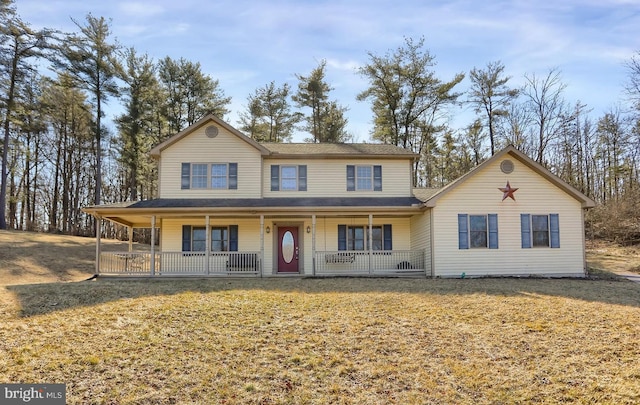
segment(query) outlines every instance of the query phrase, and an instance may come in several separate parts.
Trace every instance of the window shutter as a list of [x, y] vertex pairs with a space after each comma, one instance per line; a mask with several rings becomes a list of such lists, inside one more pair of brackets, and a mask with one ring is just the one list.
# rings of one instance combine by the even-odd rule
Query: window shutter
[[559, 227], [559, 214], [549, 214], [550, 230], [550, 240], [551, 248], [560, 248]]
[[182, 250], [183, 252], [187, 252], [191, 251], [191, 226], [189, 225], [183, 225], [182, 230]]
[[498, 214], [488, 214], [489, 239], [489, 249], [498, 249]]
[[347, 234], [346, 225], [338, 225], [338, 250], [347, 250]]
[[468, 214], [458, 214], [458, 222], [459, 244], [459, 249], [469, 249], [468, 224]]
[[228, 167], [229, 173], [228, 188], [231, 189], [237, 189], [237, 182], [238, 164], [236, 163], [229, 163]]
[[229, 228], [229, 251], [238, 251], [238, 225], [230, 225]]
[[307, 166], [305, 165], [299, 165], [298, 168], [298, 191], [307, 191]]
[[382, 166], [380, 165], [374, 165], [373, 168], [374, 181], [373, 183], [374, 191], [382, 191]]
[[181, 189], [189, 189], [190, 187], [190, 170], [191, 164], [189, 163], [182, 163], [181, 174]]
[[355, 166], [353, 165], [347, 165], [346, 169], [346, 173], [347, 191], [355, 191]]
[[271, 191], [279, 191], [279, 172], [280, 170], [279, 165], [271, 165]]
[[531, 227], [530, 214], [521, 214], [521, 232], [522, 248], [531, 248]]
[[386, 224], [384, 225], [383, 226], [383, 248], [385, 251], [389, 251], [393, 249], [392, 246], [392, 225], [390, 224]]

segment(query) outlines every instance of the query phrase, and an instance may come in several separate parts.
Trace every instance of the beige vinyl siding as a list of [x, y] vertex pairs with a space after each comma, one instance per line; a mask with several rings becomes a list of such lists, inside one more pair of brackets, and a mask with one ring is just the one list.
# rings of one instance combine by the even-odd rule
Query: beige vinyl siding
[[[317, 231], [316, 250], [321, 251], [338, 251], [338, 225], [357, 226], [368, 226], [368, 217], [360, 217], [326, 218], [322, 217], [317, 219], [316, 229]], [[411, 250], [411, 229], [410, 218], [395, 218], [379, 217], [373, 216], [373, 226], [381, 226], [385, 224], [392, 224], [392, 240], [393, 250]]]
[[[260, 251], [260, 226], [259, 218], [245, 218], [241, 219], [225, 218], [217, 218], [211, 215], [210, 220], [210, 226], [221, 226], [238, 225], [238, 251]], [[195, 217], [197, 218], [163, 219], [161, 236], [162, 250], [168, 252], [180, 252], [182, 249], [182, 225], [188, 225], [198, 227], [205, 226], [205, 217]]]
[[[159, 189], [161, 198], [261, 198], [261, 156], [258, 150], [223, 128], [219, 128], [219, 134], [214, 138], [208, 138], [205, 134], [205, 127], [202, 127], [161, 152], [161, 158], [162, 165], [159, 170]], [[183, 162], [188, 163], [238, 163], [238, 186], [236, 190], [205, 189], [181, 190], [181, 166]]]
[[[511, 159], [515, 166], [514, 171], [508, 175], [501, 172], [497, 161], [467, 179], [465, 183], [454, 189], [440, 199], [433, 210], [434, 246], [434, 268], [436, 276], [459, 276], [463, 273], [468, 276], [501, 275], [549, 275], [584, 276], [583, 237], [584, 233], [581, 204], [563, 191], [515, 159]], [[498, 214], [498, 229], [499, 249], [458, 249], [458, 214], [483, 215], [492, 213]], [[521, 225], [520, 216], [524, 213], [535, 215], [559, 214], [560, 248], [536, 248], [522, 249], [521, 244]], [[505, 187], [508, 180], [512, 188], [519, 188], [515, 193], [516, 202], [508, 198], [501, 202], [503, 194], [498, 188]]]
[[412, 216], [410, 221], [410, 225], [411, 233], [410, 231], [411, 250], [416, 250], [420, 249], [425, 251], [425, 259], [426, 273], [431, 275], [431, 261], [432, 257], [431, 252], [431, 211], [428, 210], [420, 214]]
[[[411, 162], [406, 159], [383, 159], [377, 160], [363, 159], [281, 159], [265, 158], [262, 170], [263, 176], [263, 196], [268, 197], [330, 197], [334, 196], [347, 197], [390, 197], [394, 196], [405, 197], [411, 196]], [[361, 165], [365, 166], [382, 165], [382, 191], [346, 191], [346, 165]], [[271, 191], [271, 165], [289, 166], [307, 165], [307, 191]]]

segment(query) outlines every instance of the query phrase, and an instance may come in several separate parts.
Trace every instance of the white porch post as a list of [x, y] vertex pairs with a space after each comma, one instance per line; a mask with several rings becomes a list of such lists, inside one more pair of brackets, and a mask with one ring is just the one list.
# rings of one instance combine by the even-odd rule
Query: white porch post
[[206, 214], [205, 219], [205, 234], [206, 232], [205, 241], [206, 244], [205, 249], [205, 271], [208, 276], [210, 272], [210, 260], [211, 246], [211, 242], [210, 237], [211, 239], [210, 224], [210, 216]]
[[316, 266], [316, 216], [314, 213], [312, 216], [312, 275], [315, 276]]
[[150, 272], [151, 276], [155, 276], [155, 248], [156, 228], [155, 230], [156, 224], [156, 217], [154, 214], [151, 218], [151, 249], [150, 268], [151, 266]]
[[102, 219], [99, 215], [95, 217], [96, 238], [96, 257], [95, 270], [95, 274], [99, 274], [100, 272], [100, 266], [101, 244], [101, 239], [102, 223]]
[[369, 268], [369, 272], [371, 275], [372, 271], [372, 231], [373, 215], [369, 213], [368, 227], [369, 225], [368, 240], [368, 244]]
[[133, 226], [129, 226], [127, 227], [128, 231], [128, 237], [129, 235], [128, 242], [128, 251], [131, 252], [132, 252], [133, 248]]
[[264, 251], [265, 253], [264, 244], [264, 216], [262, 213], [260, 216], [260, 277], [263, 277], [264, 259]]

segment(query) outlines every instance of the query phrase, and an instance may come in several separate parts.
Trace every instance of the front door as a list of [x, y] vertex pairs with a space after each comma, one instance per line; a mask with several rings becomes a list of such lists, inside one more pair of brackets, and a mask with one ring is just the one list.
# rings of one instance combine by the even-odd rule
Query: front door
[[278, 227], [278, 273], [297, 273], [299, 270], [299, 256], [298, 233], [298, 227]]

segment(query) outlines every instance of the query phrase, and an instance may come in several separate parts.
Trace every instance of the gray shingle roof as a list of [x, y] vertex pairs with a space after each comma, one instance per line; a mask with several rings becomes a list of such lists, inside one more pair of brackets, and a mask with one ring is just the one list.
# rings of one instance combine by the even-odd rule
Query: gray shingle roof
[[282, 154], [283, 155], [351, 155], [373, 155], [380, 156], [384, 155], [405, 156], [416, 156], [414, 152], [394, 145], [382, 144], [342, 143], [316, 143], [261, 143], [261, 145], [270, 151], [274, 155]]

